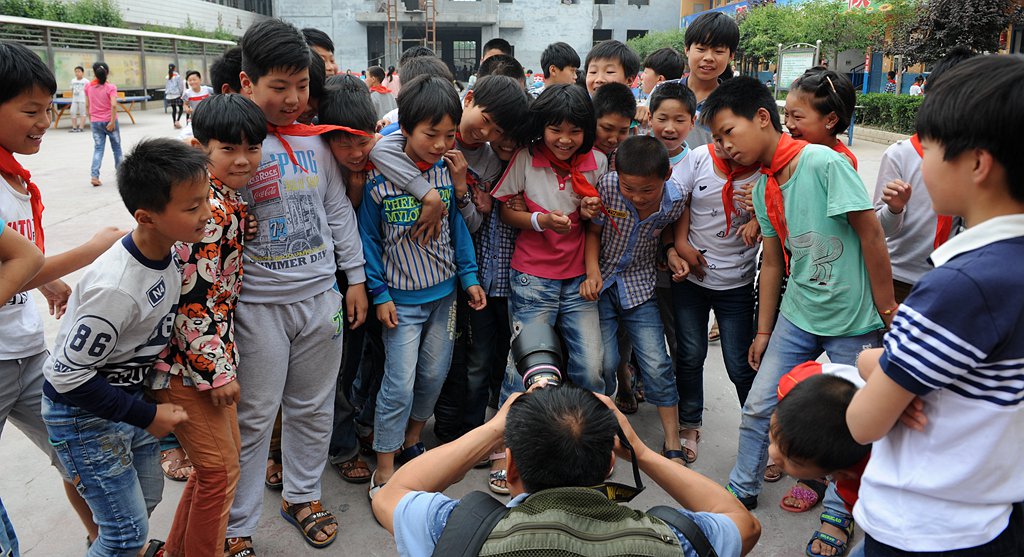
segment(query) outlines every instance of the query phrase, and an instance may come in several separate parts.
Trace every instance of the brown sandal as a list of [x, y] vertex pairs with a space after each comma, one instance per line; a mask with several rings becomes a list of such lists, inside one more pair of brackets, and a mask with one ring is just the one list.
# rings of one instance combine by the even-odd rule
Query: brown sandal
[[239, 538], [229, 538], [225, 540], [225, 547], [226, 557], [255, 557], [256, 555], [252, 545], [252, 537], [241, 537]]
[[[192, 464], [184, 450], [180, 447], [161, 451], [160, 461], [160, 465], [164, 475], [168, 480], [183, 482], [188, 480], [192, 472]], [[188, 468], [187, 472], [183, 471]]]
[[[371, 475], [371, 471], [368, 464], [357, 455], [346, 461], [339, 463], [333, 465], [344, 481], [354, 484], [362, 484], [370, 481]], [[360, 475], [360, 473], [365, 473], [365, 475]]]
[[[338, 532], [337, 528], [323, 541], [316, 540], [316, 536], [323, 532], [325, 528], [333, 524], [337, 527], [338, 523], [335, 516], [329, 512], [324, 510], [319, 499], [305, 503], [290, 504], [282, 499], [281, 515], [301, 532], [305, 541], [310, 545], [317, 548], [326, 547], [335, 541]], [[303, 509], [309, 509], [309, 514], [300, 520], [296, 517]]]
[[268, 458], [265, 480], [266, 487], [273, 490], [279, 490], [283, 489], [283, 467], [280, 461], [273, 458]]

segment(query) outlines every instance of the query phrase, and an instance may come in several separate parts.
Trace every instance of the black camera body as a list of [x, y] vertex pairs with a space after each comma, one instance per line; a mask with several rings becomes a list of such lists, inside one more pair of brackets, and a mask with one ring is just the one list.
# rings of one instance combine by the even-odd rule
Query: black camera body
[[511, 350], [514, 363], [518, 372], [522, 377], [526, 388], [543, 379], [547, 379], [549, 385], [559, 385], [562, 381], [562, 371], [563, 353], [559, 337], [555, 329], [547, 324], [531, 324], [526, 328], [520, 329], [511, 344]]

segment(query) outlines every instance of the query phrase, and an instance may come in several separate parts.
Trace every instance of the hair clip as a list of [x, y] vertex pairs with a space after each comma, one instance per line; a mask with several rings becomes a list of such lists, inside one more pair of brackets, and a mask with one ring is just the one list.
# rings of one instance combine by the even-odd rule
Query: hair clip
[[837, 93], [836, 89], [834, 85], [829, 76], [825, 76], [825, 78], [828, 82], [831, 88], [833, 93]]

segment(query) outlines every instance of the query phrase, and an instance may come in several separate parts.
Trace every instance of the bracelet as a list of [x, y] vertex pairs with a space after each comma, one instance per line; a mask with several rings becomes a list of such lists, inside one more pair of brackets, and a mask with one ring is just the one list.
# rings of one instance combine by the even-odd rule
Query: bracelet
[[661, 257], [667, 259], [669, 250], [674, 248], [675, 245], [674, 242], [669, 242], [665, 244], [664, 244], [661, 249]]
[[897, 311], [899, 307], [899, 306], [898, 302], [895, 306], [887, 310], [880, 312], [881, 314], [886, 316], [891, 315]]
[[533, 212], [531, 216], [531, 224], [534, 230], [538, 232], [543, 232], [543, 228], [541, 226], [539, 222], [539, 218], [541, 214], [540, 212]]
[[758, 332], [755, 334], [760, 335], [766, 335], [771, 336], [772, 333], [770, 332]]

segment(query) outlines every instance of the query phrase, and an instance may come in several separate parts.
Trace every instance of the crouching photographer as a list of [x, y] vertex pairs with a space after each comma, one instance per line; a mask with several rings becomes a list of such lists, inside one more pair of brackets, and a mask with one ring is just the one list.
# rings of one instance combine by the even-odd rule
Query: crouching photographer
[[[527, 392], [509, 398], [492, 420], [452, 442], [431, 450], [400, 468], [371, 502], [377, 520], [394, 535], [400, 556], [515, 555], [578, 555], [590, 557], [621, 555], [737, 557], [749, 553], [760, 536], [760, 524], [735, 498], [708, 478], [671, 461], [645, 446], [610, 399], [570, 385], [556, 386], [558, 373], [542, 376]], [[473, 492], [460, 501], [439, 493], [459, 480], [503, 439], [506, 447], [508, 484], [513, 498], [506, 507], [482, 492]], [[642, 513], [615, 502], [629, 500], [642, 490], [641, 471], [669, 494], [682, 508], [658, 507]], [[616, 455], [633, 463], [634, 487], [605, 482]]]

